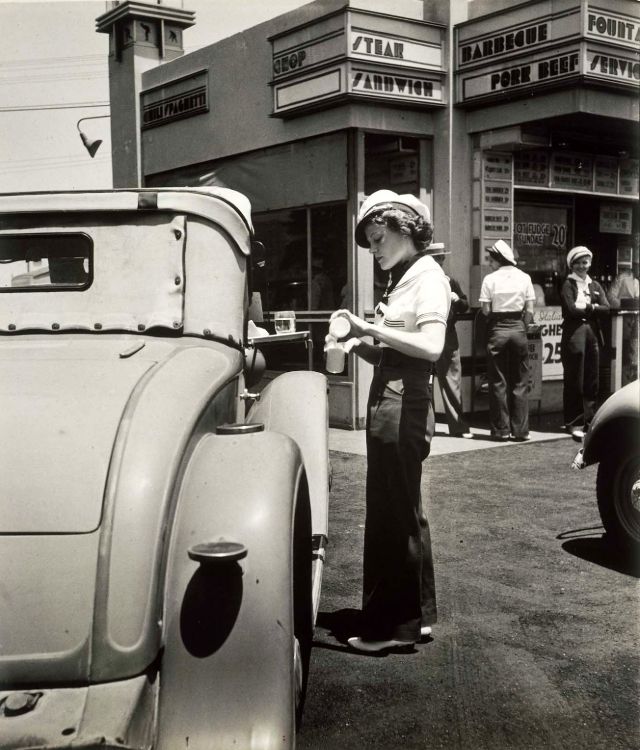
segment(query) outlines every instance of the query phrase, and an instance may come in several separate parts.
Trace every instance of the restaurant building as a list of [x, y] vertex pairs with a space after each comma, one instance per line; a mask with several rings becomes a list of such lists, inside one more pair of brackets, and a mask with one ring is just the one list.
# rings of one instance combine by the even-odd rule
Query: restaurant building
[[[97, 19], [97, 30], [109, 34], [114, 186], [225, 186], [244, 192], [251, 200], [257, 238], [266, 246], [268, 287], [263, 298], [264, 312], [295, 309], [297, 328], [311, 330], [313, 368], [323, 370], [322, 346], [331, 311], [345, 305], [361, 316], [371, 316], [384, 285], [367, 250], [354, 244], [355, 218], [365, 196], [380, 188], [413, 193], [431, 207], [437, 240], [452, 250], [444, 269], [468, 291], [471, 304], [477, 309], [481, 280], [488, 271], [485, 249], [501, 237], [514, 247], [522, 268], [531, 274], [537, 290], [536, 318], [543, 324], [541, 382], [533, 389], [544, 410], [561, 410], [560, 315], [559, 294], [568, 248], [583, 243], [595, 251], [592, 275], [611, 286], [620, 272], [637, 275], [640, 230], [638, 224], [639, 159], [640, 3], [635, 0], [537, 0], [521, 3], [486, 0], [318, 0], [185, 56], [182, 35], [196, 20], [188, 9], [121, 1]], [[351, 357], [343, 374], [330, 376], [330, 414], [333, 425], [363, 428], [370, 366]], [[603, 371], [605, 393], [637, 375], [637, 314], [625, 309], [613, 316]], [[470, 409], [487, 409], [480, 385], [483, 371], [479, 328], [472, 313], [458, 324], [462, 344], [465, 402]], [[268, 366], [273, 369], [308, 366], [308, 351], [290, 344], [267, 350]]]

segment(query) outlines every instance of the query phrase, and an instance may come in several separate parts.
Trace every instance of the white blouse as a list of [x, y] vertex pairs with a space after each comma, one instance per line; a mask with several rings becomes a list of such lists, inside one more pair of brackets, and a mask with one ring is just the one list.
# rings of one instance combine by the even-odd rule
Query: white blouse
[[388, 304], [379, 303], [375, 311], [375, 325], [411, 332], [417, 332], [423, 324], [435, 322], [446, 325], [451, 301], [450, 289], [448, 280], [439, 264], [429, 256], [421, 256], [404, 274], [389, 295]]

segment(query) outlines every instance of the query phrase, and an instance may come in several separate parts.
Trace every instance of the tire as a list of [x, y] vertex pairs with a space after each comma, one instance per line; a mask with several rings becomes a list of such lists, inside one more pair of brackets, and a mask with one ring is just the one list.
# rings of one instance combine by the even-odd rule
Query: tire
[[597, 495], [599, 512], [606, 532], [622, 551], [638, 553], [640, 549], [640, 455], [634, 450], [628, 450], [617, 456], [609, 456], [599, 463], [597, 478]]
[[306, 479], [301, 486], [296, 507], [294, 526], [293, 577], [294, 627], [293, 662], [296, 730], [300, 727], [306, 694], [311, 650], [313, 638], [313, 607], [311, 591], [312, 561], [311, 512]]

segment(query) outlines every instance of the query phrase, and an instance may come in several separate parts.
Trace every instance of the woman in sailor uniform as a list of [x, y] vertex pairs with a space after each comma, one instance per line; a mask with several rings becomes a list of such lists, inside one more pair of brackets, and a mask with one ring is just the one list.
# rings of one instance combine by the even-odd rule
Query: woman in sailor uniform
[[581, 441], [595, 413], [599, 386], [599, 346], [604, 343], [598, 317], [609, 312], [609, 303], [602, 287], [588, 275], [593, 255], [587, 247], [577, 246], [570, 250], [567, 256], [567, 266], [570, 272], [562, 287], [561, 300], [563, 315], [563, 326], [561, 342], [561, 355], [564, 373], [563, 392], [563, 402], [565, 426], [576, 440]]
[[[348, 318], [351, 328], [345, 350], [353, 352], [375, 366], [369, 397], [366, 429], [367, 449], [366, 509], [363, 568], [363, 596], [361, 632], [348, 640], [350, 646], [366, 653], [411, 645], [430, 633], [437, 616], [434, 575], [429, 528], [420, 495], [422, 463], [428, 455], [433, 428], [432, 385], [435, 362], [443, 350], [450, 299], [449, 284], [440, 266], [426, 252], [433, 233], [428, 207], [412, 195], [400, 195], [388, 190], [379, 190], [366, 199], [359, 214], [355, 235], [358, 245], [368, 247], [382, 270], [389, 272], [389, 282], [372, 324], [343, 309], [333, 312], [332, 319], [340, 316]], [[374, 337], [375, 343], [363, 342], [363, 337]]]

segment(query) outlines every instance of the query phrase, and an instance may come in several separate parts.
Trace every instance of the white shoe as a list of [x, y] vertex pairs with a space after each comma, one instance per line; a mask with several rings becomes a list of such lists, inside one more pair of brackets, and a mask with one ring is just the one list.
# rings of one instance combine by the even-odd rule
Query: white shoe
[[420, 630], [420, 634], [422, 638], [430, 636], [432, 632], [432, 630], [431, 626], [422, 626]]
[[583, 439], [585, 434], [584, 430], [579, 428], [576, 428], [571, 430], [571, 435], [574, 440], [578, 442], [582, 442]]
[[356, 636], [348, 639], [348, 645], [356, 650], [368, 653], [375, 653], [396, 648], [406, 648], [414, 645], [414, 641], [401, 641], [393, 639], [376, 641], [372, 640], [366, 640]]

